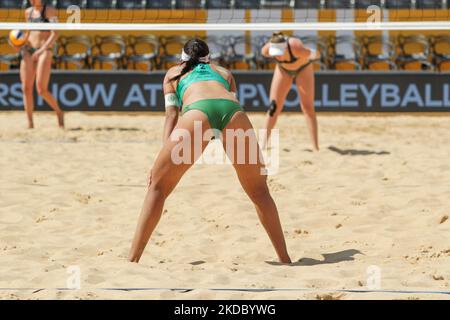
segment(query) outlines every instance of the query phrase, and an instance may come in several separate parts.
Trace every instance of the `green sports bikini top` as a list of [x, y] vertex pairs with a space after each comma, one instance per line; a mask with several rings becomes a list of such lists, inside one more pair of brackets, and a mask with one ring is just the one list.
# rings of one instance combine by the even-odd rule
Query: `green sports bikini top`
[[201, 63], [196, 66], [193, 69], [188, 75], [180, 80], [177, 86], [176, 93], [180, 103], [182, 106], [182, 101], [184, 93], [190, 85], [198, 82], [209, 81], [216, 81], [224, 85], [227, 90], [230, 90], [230, 85], [217, 71], [213, 70], [211, 66], [208, 64]]

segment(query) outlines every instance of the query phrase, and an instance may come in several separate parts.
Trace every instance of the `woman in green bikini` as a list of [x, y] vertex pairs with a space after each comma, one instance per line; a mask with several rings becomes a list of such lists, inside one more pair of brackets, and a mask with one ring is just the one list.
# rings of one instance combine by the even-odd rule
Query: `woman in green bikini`
[[[172, 68], [167, 72], [163, 86], [166, 104], [166, 116], [164, 132], [164, 146], [158, 155], [150, 174], [148, 189], [144, 202], [129, 257], [130, 262], [139, 262], [145, 248], [160, 219], [165, 201], [185, 173], [200, 156], [213, 136], [202, 140], [197, 143], [193, 132], [201, 128], [202, 136], [210, 129], [221, 132], [223, 145], [237, 173], [241, 185], [255, 206], [259, 217], [271, 240], [281, 263], [291, 263], [287, 250], [284, 237], [276, 206], [269, 192], [265, 177], [262, 173], [264, 168], [259, 147], [251, 123], [236, 99], [236, 87], [233, 76], [228, 70], [209, 63], [209, 49], [206, 43], [198, 39], [192, 39], [184, 45], [181, 64]], [[183, 153], [184, 162], [174, 158], [180, 144], [188, 142], [187, 158]], [[239, 137], [232, 133], [250, 132], [242, 145], [238, 143]], [[249, 146], [257, 146], [257, 161], [250, 161], [252, 151]], [[182, 115], [179, 119], [179, 107], [182, 107]], [[243, 152], [246, 161], [240, 160]]]
[[[64, 116], [63, 112], [60, 108], [57, 101], [48, 89], [51, 71], [53, 56], [53, 47], [57, 39], [57, 33], [54, 31], [47, 31], [31, 31], [27, 32], [27, 44], [21, 47], [12, 46], [21, 54], [20, 75], [24, 99], [24, 105], [28, 120], [28, 128], [34, 128], [33, 114], [34, 108], [34, 96], [33, 98], [34, 83], [36, 82], [37, 93], [41, 96], [56, 113], [58, 120], [58, 124], [62, 129], [64, 126]], [[57, 13], [56, 9], [46, 4], [44, 0], [30, 0], [31, 6], [25, 10], [25, 18], [28, 23], [42, 23], [57, 22]]]

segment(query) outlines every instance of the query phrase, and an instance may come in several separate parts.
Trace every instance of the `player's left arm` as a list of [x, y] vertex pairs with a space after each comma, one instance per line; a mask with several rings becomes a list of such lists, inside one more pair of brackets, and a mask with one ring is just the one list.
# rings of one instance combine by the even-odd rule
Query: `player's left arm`
[[[46, 14], [46, 18], [48, 19], [50, 23], [58, 23], [58, 21], [57, 10], [53, 7], [47, 7], [47, 9], [45, 13]], [[50, 36], [44, 45], [45, 49], [46, 50], [52, 47], [55, 43], [58, 38], [58, 34], [55, 30], [51, 30], [50, 32]]]
[[175, 86], [176, 82], [174, 81], [169, 81], [178, 73], [174, 72], [174, 67], [166, 73], [163, 84], [163, 88], [165, 100], [165, 120], [163, 138], [163, 143], [165, 143], [169, 138], [178, 121], [179, 114], [180, 104], [179, 100], [176, 94]]
[[290, 44], [292, 50], [294, 55], [299, 58], [306, 59], [310, 61], [312, 61], [320, 59], [321, 55], [319, 51], [306, 47], [301, 40], [296, 38], [292, 38]]

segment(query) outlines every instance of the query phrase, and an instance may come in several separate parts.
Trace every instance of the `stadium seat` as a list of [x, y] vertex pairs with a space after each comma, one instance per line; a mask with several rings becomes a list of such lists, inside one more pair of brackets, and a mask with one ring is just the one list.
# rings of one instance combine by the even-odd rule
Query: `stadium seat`
[[325, 1], [325, 8], [334, 9], [349, 9], [353, 7], [353, 1], [351, 0], [329, 0]]
[[130, 36], [128, 40], [130, 50], [132, 51], [127, 56], [127, 65], [128, 69], [131, 65], [135, 69], [143, 69], [139, 66], [144, 66], [146, 71], [151, 71], [157, 69], [159, 65], [157, 59], [160, 53], [160, 42], [157, 36], [151, 35], [144, 35], [140, 36]]
[[178, 9], [200, 9], [205, 7], [205, 0], [176, 0], [175, 4], [175, 8]]
[[362, 49], [360, 44], [356, 38], [352, 36], [339, 36], [331, 39], [330, 43], [333, 49], [333, 54], [330, 58], [330, 63], [333, 69], [340, 70], [361, 70], [361, 64], [359, 60], [362, 54]]
[[264, 8], [290, 8], [291, 6], [292, 1], [290, 0], [261, 0], [261, 7]]
[[393, 70], [397, 69], [397, 65], [395, 63], [396, 48], [394, 43], [388, 38], [383, 36], [367, 36], [363, 38], [364, 50], [364, 58], [363, 60], [364, 68], [368, 70]]
[[439, 35], [434, 37], [431, 37], [430, 41], [432, 50], [433, 62], [436, 67], [439, 71], [450, 71], [450, 35]]
[[161, 39], [162, 49], [163, 52], [160, 60], [162, 69], [167, 69], [176, 64], [180, 62], [181, 57], [181, 53], [185, 43], [192, 38], [188, 36], [181, 35], [175, 36], [164, 37]]
[[20, 55], [14, 51], [14, 50], [9, 44], [7, 37], [0, 37], [0, 70], [4, 70], [4, 65], [6, 68], [6, 70], [10, 70], [14, 67], [18, 68], [20, 59]]
[[112, 35], [108, 36], [95, 36], [95, 45], [93, 49], [92, 65], [94, 69], [98, 67], [103, 70], [105, 66], [109, 66], [109, 69], [117, 70], [118, 69], [122, 69], [124, 65], [124, 60], [126, 56], [126, 45], [124, 40], [122, 36], [118, 35]]
[[294, 8], [299, 9], [318, 9], [322, 7], [323, 1], [315, 0], [295, 0], [294, 3]]
[[261, 1], [259, 0], [239, 0], [235, 2], [235, 8], [238, 9], [259, 9], [261, 4]]
[[117, 1], [113, 1], [95, 0], [87, 0], [87, 8], [92, 9], [110, 9], [115, 8], [116, 2]]
[[90, 60], [92, 54], [92, 40], [89, 36], [83, 35], [77, 35], [75, 36], [61, 37], [59, 40], [59, 47], [57, 60], [57, 64], [60, 69], [91, 69]]
[[173, 1], [171, 0], [148, 0], [146, 4], [146, 8], [149, 9], [169, 9], [173, 8]]
[[301, 37], [303, 44], [307, 47], [312, 49], [317, 50], [321, 53], [321, 57], [320, 61], [318, 61], [314, 62], [315, 71], [316, 70], [327, 70], [328, 68], [327, 64], [329, 59], [328, 54], [326, 41], [324, 38], [313, 36], [304, 36], [306, 37]]
[[232, 6], [232, 0], [207, 0], [206, 3], [206, 8], [211, 9], [230, 9]]
[[[258, 35], [260, 36], [255, 36], [251, 38], [250, 42], [251, 50], [252, 54], [246, 54], [243, 52], [237, 62], [244, 62], [247, 68], [252, 69], [272, 69], [275, 65], [273, 59], [264, 57], [261, 52], [262, 47], [269, 41], [270, 37], [269, 35]], [[233, 51], [228, 50], [228, 54], [236, 54], [233, 52], [238, 51], [237, 47], [240, 43], [237, 42]], [[243, 41], [241, 41], [240, 46], [244, 49]], [[229, 38], [228, 41], [227, 39], [229, 47]], [[244, 39], [244, 37], [241, 38]]]
[[87, 2], [87, 0], [58, 0], [56, 4], [56, 8], [61, 9], [65, 9], [71, 6], [71, 5], [75, 5], [81, 8], [86, 8]]
[[264, 57], [261, 52], [262, 47], [269, 41], [270, 37], [271, 36], [265, 35], [261, 35], [259, 36], [253, 37], [251, 42], [252, 50], [255, 54], [255, 59], [257, 67], [257, 69], [272, 69], [275, 65], [275, 63], [273, 59]]
[[248, 54], [245, 52], [239, 52], [239, 48], [245, 48], [247, 44], [247, 38], [244, 36], [239, 36], [235, 37], [231, 36], [224, 38], [224, 43], [226, 43], [226, 50], [224, 60], [224, 62], [228, 68], [234, 69], [238, 69], [240, 64], [244, 64], [248, 67], [246, 68], [254, 70], [257, 69], [256, 57], [256, 53], [253, 52]]
[[371, 6], [374, 5], [375, 5], [381, 8], [384, 6], [384, 1], [380, 0], [355, 0], [355, 8], [358, 9], [366, 9]]
[[117, 0], [117, 8], [120, 9], [144, 9], [146, 5], [146, 0]]
[[213, 36], [209, 36], [203, 39], [203, 40], [207, 42], [210, 50], [211, 60], [214, 63], [221, 65], [225, 62], [224, 61], [225, 48], [223, 39], [220, 37]]
[[410, 0], [385, 0], [385, 7], [389, 9], [411, 9], [412, 7], [412, 1]]
[[427, 37], [421, 34], [410, 36], [399, 36], [398, 41], [398, 45], [400, 50], [400, 54], [397, 58], [397, 64], [401, 69], [406, 70], [433, 70], [434, 66], [430, 63], [429, 59], [430, 51], [430, 47]]
[[24, 8], [26, 5], [27, 1], [21, 0], [0, 0], [0, 8], [9, 9], [15, 9]]

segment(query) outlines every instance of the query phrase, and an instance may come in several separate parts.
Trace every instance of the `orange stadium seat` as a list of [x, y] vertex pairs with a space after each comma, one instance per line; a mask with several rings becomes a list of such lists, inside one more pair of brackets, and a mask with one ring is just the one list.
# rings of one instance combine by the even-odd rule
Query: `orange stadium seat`
[[128, 47], [130, 51], [127, 55], [126, 60], [127, 60], [126, 64], [128, 68], [132, 67], [132, 69], [137, 70], [152, 71], [158, 68], [159, 64], [158, 60], [160, 53], [160, 49], [161, 47], [159, 38], [153, 35], [143, 35], [139, 36], [130, 36], [128, 39]]
[[365, 36], [363, 39], [363, 52], [364, 56], [363, 60], [364, 68], [368, 70], [393, 70], [397, 69], [397, 65], [395, 64], [396, 48], [394, 43], [387, 37], [378, 35], [380, 36]]
[[429, 60], [430, 54], [430, 47], [427, 37], [421, 34], [416, 35], [406, 36], [399, 36], [398, 40], [398, 44], [400, 52], [397, 58], [397, 64], [401, 69], [406, 70], [432, 70], [435, 68]]
[[92, 54], [92, 40], [90, 36], [84, 35], [76, 35], [74, 36], [64, 36], [60, 38], [59, 43], [59, 48], [58, 53], [57, 64], [60, 69], [90, 69], [91, 65], [90, 61]]
[[450, 35], [438, 35], [438, 36], [430, 38], [431, 48], [432, 48], [433, 62], [439, 71], [450, 71]]
[[164, 37], [161, 39], [161, 43], [163, 51], [160, 61], [161, 61], [161, 66], [165, 69], [167, 69], [179, 62], [181, 57], [181, 53], [184, 45], [187, 41], [191, 39], [190, 37], [182, 35], [178, 36], [174, 36]]
[[112, 69], [115, 70], [124, 68], [126, 55], [126, 45], [125, 41], [123, 37], [119, 35], [112, 35], [108, 36], [95, 36], [95, 45], [93, 48], [92, 66], [96, 69], [108, 70]]

